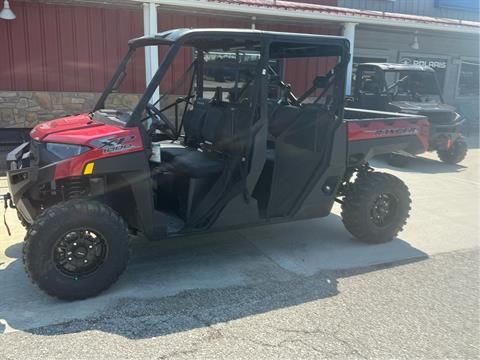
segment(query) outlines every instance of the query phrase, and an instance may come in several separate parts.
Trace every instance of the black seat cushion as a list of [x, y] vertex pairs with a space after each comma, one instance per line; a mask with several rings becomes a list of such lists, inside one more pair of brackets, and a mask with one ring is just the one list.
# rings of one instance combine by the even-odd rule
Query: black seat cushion
[[162, 161], [167, 162], [172, 162], [175, 157], [180, 156], [192, 151], [196, 151], [195, 149], [179, 144], [175, 144], [170, 142], [168, 143], [162, 143], [161, 146], [161, 155]]
[[171, 163], [174, 171], [192, 178], [202, 178], [217, 175], [222, 172], [224, 165], [224, 161], [222, 155], [214, 152], [203, 152], [194, 150], [175, 157]]
[[197, 152], [196, 148], [205, 143], [211, 144], [209, 146], [217, 148], [220, 150], [220, 146], [215, 146], [223, 136], [225, 131], [225, 108], [220, 106], [216, 106], [212, 104], [207, 104], [205, 108], [201, 107], [201, 110], [196, 111], [197, 116], [192, 112], [186, 116], [185, 123], [185, 130], [186, 136], [185, 141], [185, 145], [169, 143], [162, 144], [162, 161], [168, 162], [172, 162], [176, 157], [185, 155], [191, 152]]
[[185, 139], [185, 143], [190, 146], [196, 147], [199, 143], [203, 142], [202, 133], [202, 129], [204, 125], [205, 115], [209, 104], [206, 99], [199, 99], [195, 101], [195, 102], [192, 110], [188, 110], [185, 114], [184, 123]]
[[209, 104], [207, 108], [202, 126], [201, 132], [202, 142], [208, 142], [213, 144], [217, 143], [222, 133], [225, 126], [226, 120], [225, 107], [220, 105], [214, 104]]

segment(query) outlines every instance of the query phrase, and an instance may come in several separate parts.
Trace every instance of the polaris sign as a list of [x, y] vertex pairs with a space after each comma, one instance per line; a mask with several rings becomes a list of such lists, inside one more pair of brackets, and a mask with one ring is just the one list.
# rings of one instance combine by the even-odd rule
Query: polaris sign
[[413, 65], [428, 66], [434, 69], [446, 69], [447, 67], [447, 60], [439, 59], [417, 58], [413, 58], [405, 57], [400, 60], [400, 63], [404, 64]]

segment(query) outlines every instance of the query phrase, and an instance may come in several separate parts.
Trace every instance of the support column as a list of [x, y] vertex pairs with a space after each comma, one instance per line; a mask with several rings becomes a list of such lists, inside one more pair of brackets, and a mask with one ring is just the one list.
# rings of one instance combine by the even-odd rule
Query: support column
[[350, 51], [351, 57], [347, 68], [346, 83], [346, 95], [351, 95], [352, 80], [353, 66], [354, 46], [355, 38], [355, 33], [356, 23], [343, 23], [343, 36], [347, 38], [350, 42]]
[[[156, 4], [152, 2], [143, 3], [144, 36], [150, 36], [158, 33], [157, 20], [157, 15]], [[157, 71], [159, 65], [158, 52], [158, 48], [151, 46], [145, 46], [145, 67], [146, 85], [148, 85]], [[156, 102], [159, 98], [159, 89], [157, 89], [153, 95], [150, 101], [152, 103]]]

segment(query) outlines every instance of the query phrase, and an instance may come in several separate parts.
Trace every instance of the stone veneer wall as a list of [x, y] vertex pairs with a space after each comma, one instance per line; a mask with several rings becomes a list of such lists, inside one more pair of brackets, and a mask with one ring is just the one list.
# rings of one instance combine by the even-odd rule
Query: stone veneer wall
[[[0, 91], [0, 128], [31, 128], [40, 122], [57, 118], [67, 115], [91, 111], [100, 95], [99, 93], [49, 92], [25, 91]], [[111, 94], [108, 99], [106, 106], [121, 110], [132, 110], [139, 100], [140, 94]]]

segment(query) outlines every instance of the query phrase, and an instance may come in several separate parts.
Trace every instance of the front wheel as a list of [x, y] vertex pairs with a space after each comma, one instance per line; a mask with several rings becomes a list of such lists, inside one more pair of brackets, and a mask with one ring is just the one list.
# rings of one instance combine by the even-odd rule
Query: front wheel
[[21, 214], [17, 209], [17, 215], [18, 219], [23, 227], [28, 230], [28, 229], [30, 226], [30, 225]]
[[440, 159], [444, 162], [450, 164], [455, 164], [461, 162], [466, 156], [468, 150], [468, 146], [463, 136], [461, 136], [456, 139], [448, 149], [442, 150], [438, 150], [437, 153]]
[[370, 243], [383, 243], [392, 240], [403, 228], [409, 215], [411, 199], [407, 186], [398, 178], [390, 174], [377, 172], [372, 172], [360, 174], [345, 195], [342, 205], [342, 220], [347, 230], [357, 239], [363, 242]]
[[128, 234], [127, 227], [122, 218], [109, 207], [100, 202], [76, 199], [55, 205], [45, 210], [34, 222], [29, 228], [25, 238], [23, 259], [26, 271], [33, 282], [41, 289], [48, 294], [62, 299], [74, 300], [87, 298], [98, 294], [113, 284], [125, 269], [128, 261]]

